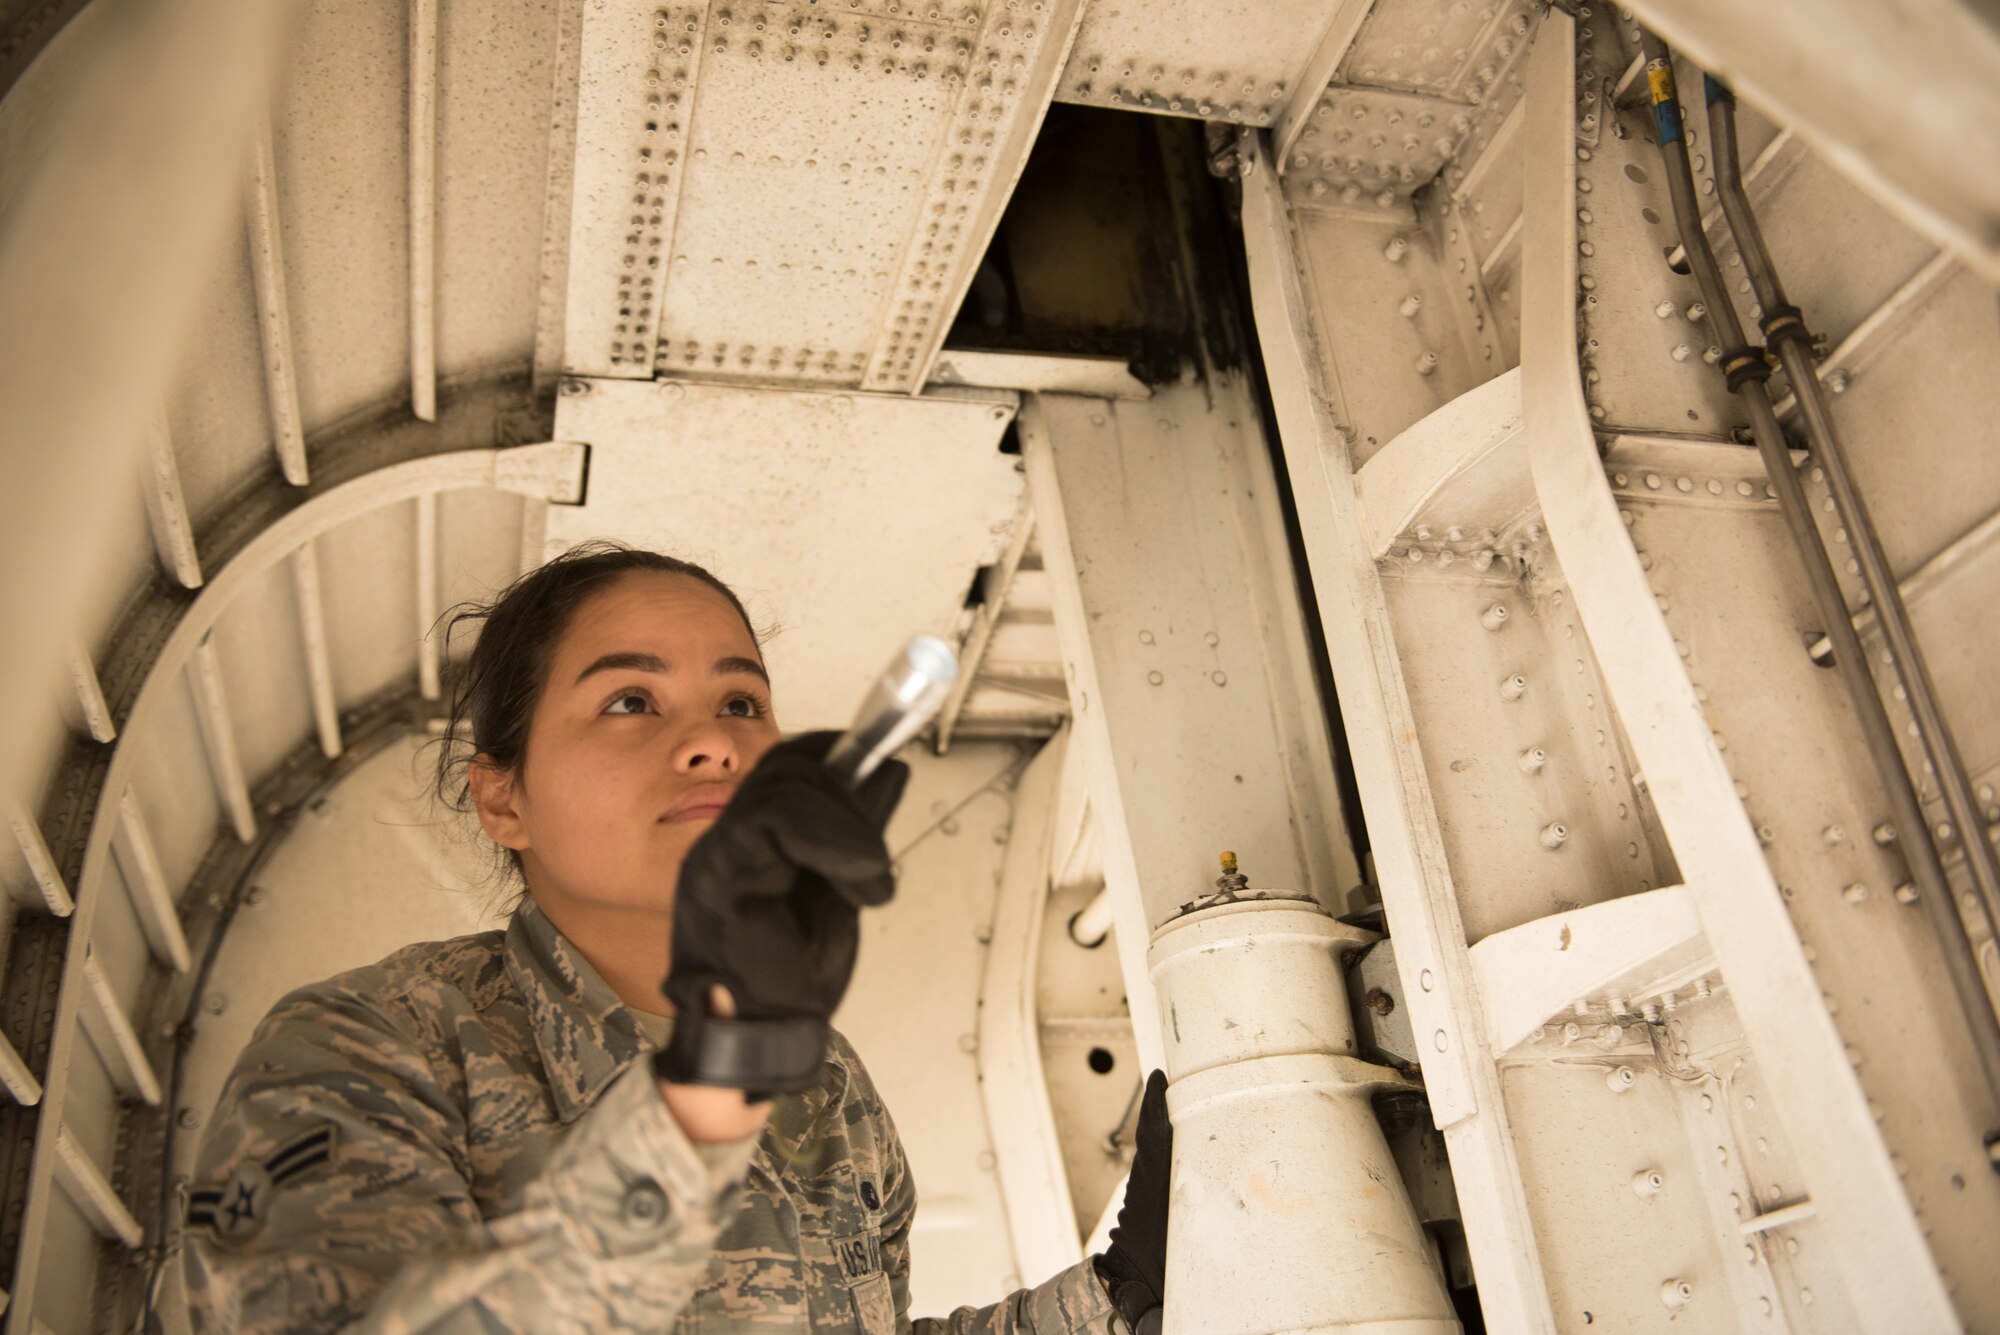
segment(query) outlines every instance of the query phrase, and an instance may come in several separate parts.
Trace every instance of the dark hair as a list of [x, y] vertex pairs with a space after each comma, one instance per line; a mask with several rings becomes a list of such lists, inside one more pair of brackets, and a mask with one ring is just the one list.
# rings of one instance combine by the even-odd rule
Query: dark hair
[[[678, 558], [604, 541], [591, 541], [572, 548], [517, 579], [490, 602], [463, 602], [444, 613], [443, 656], [449, 663], [453, 639], [476, 629], [479, 637], [454, 680], [448, 716], [437, 759], [435, 791], [439, 801], [460, 814], [473, 810], [468, 770], [475, 757], [486, 754], [502, 770], [518, 770], [523, 762], [533, 713], [547, 682], [555, 653], [577, 610], [592, 596], [622, 576], [633, 573], [675, 574], [697, 579], [723, 595], [742, 619], [754, 642], [761, 643], [736, 592], [704, 567]], [[507, 859], [519, 874], [519, 856], [508, 849]]]

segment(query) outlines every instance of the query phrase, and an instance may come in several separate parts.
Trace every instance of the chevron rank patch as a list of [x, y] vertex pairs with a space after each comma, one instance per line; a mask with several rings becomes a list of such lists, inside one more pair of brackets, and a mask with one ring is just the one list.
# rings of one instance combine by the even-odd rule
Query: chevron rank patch
[[335, 1127], [325, 1122], [287, 1142], [262, 1160], [247, 1159], [239, 1163], [220, 1187], [197, 1188], [189, 1193], [186, 1226], [205, 1229], [221, 1241], [240, 1241], [257, 1233], [267, 1217], [274, 1191], [330, 1160], [335, 1146]]

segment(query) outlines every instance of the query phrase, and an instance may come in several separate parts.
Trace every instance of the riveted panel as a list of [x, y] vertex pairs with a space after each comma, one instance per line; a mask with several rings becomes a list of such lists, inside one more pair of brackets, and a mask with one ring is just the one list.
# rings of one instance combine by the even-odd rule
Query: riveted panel
[[1363, 464], [1398, 434], [1500, 370], [1475, 368], [1459, 333], [1438, 239], [1405, 209], [1375, 216], [1337, 206], [1300, 208], [1295, 213], [1300, 248], [1317, 309], [1323, 312], [1328, 334], [1321, 351], [1330, 381], [1338, 388], [1355, 435], [1350, 445], [1356, 464]]
[[566, 358], [572, 372], [643, 378], [658, 372], [908, 390], [920, 383], [1026, 154], [1075, 23], [1075, 0], [1033, 0], [988, 4], [734, 0], [639, 10], [595, 2], [584, 10]]
[[1425, 762], [1456, 884], [1468, 942], [1542, 917], [1669, 882], [1671, 864], [1631, 779], [1632, 765], [1563, 587], [1508, 575], [1516, 565], [1546, 566], [1547, 554], [1540, 551], [1476, 574], [1467, 561], [1440, 568], [1436, 556], [1412, 565], [1402, 551], [1383, 563], [1383, 589], [1403, 652], [1406, 687], [1425, 745]]
[[1523, 61], [1539, 22], [1540, 6], [1523, 3], [1458, 7], [1447, 16], [1416, 5], [1377, 6], [1361, 29], [1333, 81], [1320, 93], [1279, 166], [1295, 199], [1336, 200], [1350, 207], [1392, 210], [1443, 173], [1453, 185], [1492, 142], [1523, 90]]
[[1099, 4], [1089, 7], [1056, 93], [1060, 100], [1112, 108], [1174, 114], [1255, 126], [1273, 125], [1287, 99], [1293, 95], [1313, 51], [1313, 37], [1325, 30], [1343, 6], [1342, 0], [1236, 0], [1221, 4], [1181, 0], [1157, 0], [1146, 4]]
[[[1835, 674], [1814, 665], [1804, 649], [1817, 624], [1788, 534], [1775, 511], [1729, 485], [1715, 498], [1704, 479], [1666, 465], [1647, 472], [1640, 484], [1653, 499], [1621, 498], [1635, 543], [1738, 794], [1751, 818], [1803, 949], [1937, 1262], [1948, 1279], [1980, 1268], [1978, 1239], [2000, 1231], [2000, 1182], [1989, 1170], [1982, 1138], [2000, 1115], [1976, 1075], [1980, 1069], [1938, 959], [1938, 947], [1912, 895], [1896, 893], [1910, 876], [1896, 847], [1873, 836], [1888, 812]], [[1992, 1325], [1991, 1295], [1962, 1287], [1955, 1298], [1969, 1327]], [[1645, 451], [1622, 442], [1617, 456], [1636, 466]], [[1745, 453], [1715, 446], [1715, 453], [1740, 458]]]

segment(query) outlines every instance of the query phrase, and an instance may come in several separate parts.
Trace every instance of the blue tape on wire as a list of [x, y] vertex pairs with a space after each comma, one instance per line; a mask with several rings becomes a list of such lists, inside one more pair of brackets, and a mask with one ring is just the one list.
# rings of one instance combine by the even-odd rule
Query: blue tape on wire
[[1681, 139], [1681, 123], [1676, 102], [1668, 101], [1655, 106], [1658, 142], [1662, 147]]

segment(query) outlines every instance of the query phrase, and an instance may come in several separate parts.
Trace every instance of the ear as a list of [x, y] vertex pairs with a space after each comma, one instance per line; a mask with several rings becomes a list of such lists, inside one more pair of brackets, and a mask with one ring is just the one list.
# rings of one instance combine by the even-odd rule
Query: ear
[[517, 852], [526, 851], [529, 843], [515, 772], [501, 767], [489, 754], [481, 753], [472, 760], [468, 768], [468, 781], [474, 805], [484, 832], [497, 844]]

